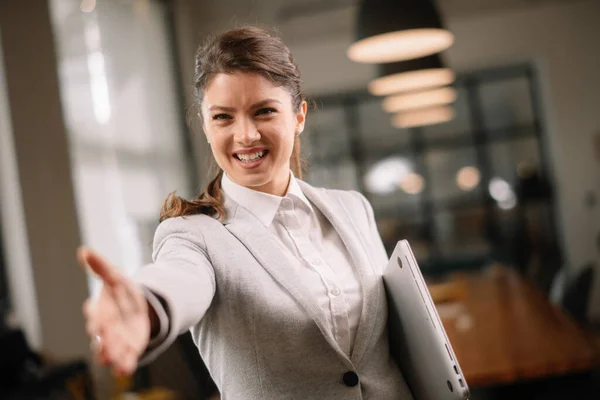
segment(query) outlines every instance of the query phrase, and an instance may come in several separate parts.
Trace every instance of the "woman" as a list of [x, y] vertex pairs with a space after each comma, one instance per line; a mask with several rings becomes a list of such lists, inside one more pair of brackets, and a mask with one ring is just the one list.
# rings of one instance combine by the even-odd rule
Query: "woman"
[[105, 282], [99, 298], [84, 305], [88, 332], [95, 341], [99, 360], [123, 373], [132, 373], [138, 364], [148, 362], [167, 347], [182, 333], [190, 328], [197, 347], [224, 399], [411, 399], [399, 369], [390, 359], [386, 331], [387, 310], [381, 276], [388, 259], [377, 231], [371, 206], [358, 192], [317, 189], [300, 180], [300, 135], [304, 128], [307, 106], [300, 88], [300, 74], [284, 42], [260, 28], [249, 27], [228, 31], [208, 41], [197, 53], [194, 85], [203, 128], [220, 171], [202, 194], [190, 202], [172, 195], [165, 202], [154, 241], [153, 261], [130, 280], [98, 255], [84, 248], [79, 251], [80, 262], [89, 267]]

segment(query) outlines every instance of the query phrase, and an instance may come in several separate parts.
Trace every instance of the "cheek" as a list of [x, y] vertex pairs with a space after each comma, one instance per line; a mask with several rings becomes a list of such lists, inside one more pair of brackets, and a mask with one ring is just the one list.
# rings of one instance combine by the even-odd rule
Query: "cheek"
[[289, 153], [293, 147], [294, 143], [295, 135], [294, 124], [290, 124], [289, 121], [285, 121], [278, 124], [277, 128], [277, 137], [279, 142], [279, 146], [283, 149], [285, 153]]
[[218, 161], [227, 159], [229, 154], [229, 149], [227, 137], [220, 132], [214, 130], [207, 134], [207, 136], [210, 140], [210, 145], [214, 158]]
[[277, 138], [278, 144], [277, 142], [278, 154], [278, 159], [288, 159], [291, 155], [293, 150], [294, 142], [294, 134], [287, 131], [280, 131]]

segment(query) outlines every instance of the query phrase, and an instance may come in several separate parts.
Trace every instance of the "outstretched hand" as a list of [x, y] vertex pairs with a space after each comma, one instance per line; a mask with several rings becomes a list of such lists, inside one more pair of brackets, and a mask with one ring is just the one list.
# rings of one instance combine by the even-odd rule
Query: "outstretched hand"
[[95, 299], [88, 299], [84, 302], [83, 311], [86, 321], [86, 330], [92, 341], [92, 350], [97, 361], [104, 365], [113, 367], [116, 373], [123, 375], [131, 375], [137, 367], [138, 359], [148, 346], [150, 338], [150, 321], [147, 301], [140, 287], [121, 273], [118, 269], [97, 253], [87, 248], [79, 248], [77, 254], [79, 262], [85, 269], [89, 269], [102, 281], [103, 285], [99, 296]]

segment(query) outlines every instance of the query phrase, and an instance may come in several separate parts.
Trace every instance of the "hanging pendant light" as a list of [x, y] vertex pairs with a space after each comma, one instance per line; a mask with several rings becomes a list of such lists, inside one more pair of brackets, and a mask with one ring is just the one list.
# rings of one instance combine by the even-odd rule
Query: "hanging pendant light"
[[449, 68], [445, 67], [439, 55], [433, 55], [422, 58], [394, 63], [380, 64], [378, 74], [380, 76], [369, 84], [368, 89], [371, 94], [384, 96], [409, 91], [413, 91], [448, 85], [454, 82], [456, 78], [455, 73]]
[[444, 87], [413, 93], [401, 94], [387, 97], [383, 100], [382, 105], [383, 109], [387, 112], [392, 113], [403, 111], [434, 106], [445, 105], [453, 103], [457, 97], [456, 90], [451, 87]]
[[356, 28], [357, 40], [347, 49], [347, 56], [353, 61], [363, 63], [385, 63], [412, 59], [422, 57], [440, 52], [450, 47], [454, 40], [454, 34], [443, 28], [440, 16], [431, 0], [362, 0], [358, 8]]
[[450, 121], [454, 118], [455, 112], [453, 108], [449, 106], [441, 106], [437, 107], [425, 108], [397, 114], [392, 118], [392, 126], [399, 128], [408, 128], [420, 126], [432, 125]]

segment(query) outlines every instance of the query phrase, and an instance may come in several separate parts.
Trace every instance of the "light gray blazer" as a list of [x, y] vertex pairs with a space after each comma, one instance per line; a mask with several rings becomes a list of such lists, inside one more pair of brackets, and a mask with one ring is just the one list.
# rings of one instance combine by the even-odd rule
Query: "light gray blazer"
[[[291, 261], [287, 251], [269, 230], [244, 208], [227, 199], [227, 206], [231, 211], [224, 223], [205, 215], [172, 218], [161, 223], [155, 234], [153, 257], [154, 263], [142, 268], [135, 280], [163, 298], [167, 305], [170, 324], [168, 338], [145, 356], [142, 363], [152, 359], [169, 346], [178, 335], [190, 329], [199, 351], [224, 399], [345, 399], [408, 399], [412, 398], [400, 371], [389, 355], [387, 332], [387, 305], [381, 276], [388, 259], [375, 224], [372, 207], [359, 192], [319, 189], [299, 180], [302, 190], [311, 203], [319, 209], [337, 231], [347, 248], [362, 284], [363, 306], [352, 354], [349, 358], [341, 349], [327, 326], [325, 316], [298, 274], [302, 266]], [[348, 372], [355, 372], [360, 382], [354, 386], [345, 385], [343, 377]]]

